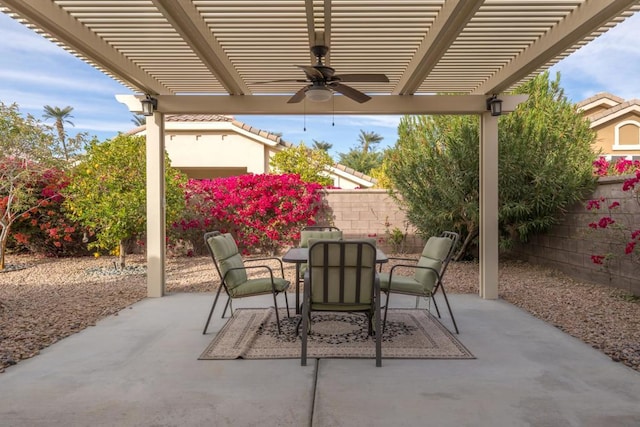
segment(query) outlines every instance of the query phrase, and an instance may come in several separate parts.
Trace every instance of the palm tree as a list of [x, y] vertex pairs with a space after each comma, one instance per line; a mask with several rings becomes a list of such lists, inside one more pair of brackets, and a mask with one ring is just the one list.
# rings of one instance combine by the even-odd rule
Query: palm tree
[[362, 148], [362, 153], [368, 153], [371, 145], [376, 144], [382, 141], [383, 137], [375, 132], [366, 132], [360, 129], [360, 134], [358, 138]]
[[134, 114], [133, 118], [130, 120], [137, 126], [142, 126], [146, 125], [146, 118], [144, 115], [138, 114]]
[[332, 148], [333, 144], [327, 142], [323, 140], [319, 141], [314, 139], [313, 142], [312, 148], [315, 149], [321, 150], [327, 152]]
[[62, 145], [64, 157], [67, 162], [69, 159], [69, 155], [66, 143], [66, 134], [64, 128], [64, 123], [67, 123], [73, 126], [75, 125], [68, 119], [73, 117], [71, 114], [73, 107], [69, 106], [62, 108], [45, 105], [44, 108], [44, 113], [43, 117], [46, 119], [54, 119], [59, 139]]

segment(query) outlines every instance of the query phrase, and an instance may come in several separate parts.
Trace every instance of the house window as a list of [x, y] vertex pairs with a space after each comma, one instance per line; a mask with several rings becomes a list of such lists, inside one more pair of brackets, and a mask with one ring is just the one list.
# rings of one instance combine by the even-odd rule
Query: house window
[[640, 150], [640, 122], [633, 120], [627, 120], [616, 125], [615, 130], [615, 141], [613, 146], [613, 150]]

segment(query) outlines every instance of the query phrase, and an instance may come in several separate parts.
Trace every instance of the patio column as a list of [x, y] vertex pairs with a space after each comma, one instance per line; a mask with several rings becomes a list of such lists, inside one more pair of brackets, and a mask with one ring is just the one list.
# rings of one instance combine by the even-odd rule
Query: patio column
[[146, 199], [147, 207], [146, 211], [147, 223], [146, 235], [147, 267], [147, 297], [162, 297], [165, 292], [165, 264], [166, 252], [165, 237], [166, 233], [165, 192], [165, 174], [164, 117], [162, 113], [155, 112], [152, 116], [147, 117], [146, 124], [146, 170], [147, 190]]
[[481, 114], [480, 127], [480, 234], [480, 260], [479, 293], [483, 299], [498, 299], [498, 267], [499, 259], [498, 246], [499, 242], [498, 223], [498, 117], [492, 115], [488, 112]]

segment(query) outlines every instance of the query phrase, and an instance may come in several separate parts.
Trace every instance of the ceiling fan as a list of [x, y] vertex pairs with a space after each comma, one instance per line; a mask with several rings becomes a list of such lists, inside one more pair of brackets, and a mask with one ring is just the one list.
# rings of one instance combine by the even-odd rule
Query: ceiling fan
[[303, 65], [296, 65], [306, 73], [306, 80], [275, 80], [262, 83], [287, 82], [306, 82], [311, 83], [298, 90], [286, 103], [297, 103], [302, 101], [305, 97], [311, 101], [318, 102], [323, 102], [331, 99], [334, 90], [359, 103], [363, 103], [371, 99], [371, 97], [341, 82], [390, 82], [385, 74], [348, 74], [336, 75], [334, 68], [327, 66], [322, 63], [322, 58], [325, 57], [329, 50], [328, 46], [320, 45], [310, 47], [311, 51], [317, 59], [316, 64], [311, 66]]

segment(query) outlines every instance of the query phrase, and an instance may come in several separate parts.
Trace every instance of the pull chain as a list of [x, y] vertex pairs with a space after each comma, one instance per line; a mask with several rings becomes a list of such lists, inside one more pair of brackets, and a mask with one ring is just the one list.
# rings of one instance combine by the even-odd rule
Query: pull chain
[[335, 96], [332, 96], [332, 127], [335, 126]]

